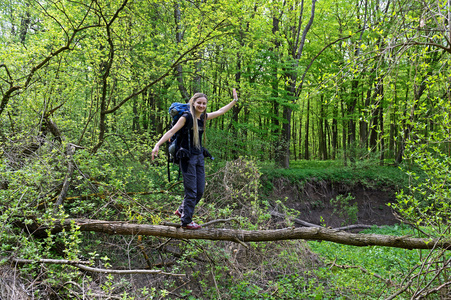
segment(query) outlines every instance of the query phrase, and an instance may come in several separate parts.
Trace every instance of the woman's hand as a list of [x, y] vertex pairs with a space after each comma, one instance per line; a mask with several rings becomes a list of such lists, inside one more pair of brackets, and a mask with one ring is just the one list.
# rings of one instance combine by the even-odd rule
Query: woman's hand
[[238, 100], [237, 92], [235, 88], [233, 88], [233, 98], [235, 101], [239, 101]]
[[152, 151], [152, 161], [154, 161], [155, 157], [158, 155], [159, 147], [157, 144]]

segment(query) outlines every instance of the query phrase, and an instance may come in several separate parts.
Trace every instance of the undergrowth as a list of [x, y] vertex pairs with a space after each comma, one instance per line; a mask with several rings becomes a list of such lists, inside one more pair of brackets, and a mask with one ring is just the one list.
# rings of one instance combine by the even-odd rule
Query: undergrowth
[[[21, 198], [9, 194], [10, 190], [2, 190], [2, 204], [9, 209], [2, 220], [2, 257], [16, 257], [33, 260], [44, 258], [88, 260], [92, 267], [107, 269], [154, 269], [169, 273], [165, 275], [134, 274], [125, 276], [81, 271], [73, 266], [63, 265], [47, 265], [36, 263], [17, 266], [18, 273], [4, 259], [0, 274], [0, 284], [18, 283], [8, 289], [12, 293], [20, 290], [39, 299], [55, 298], [114, 299], [348, 299], [361, 295], [374, 299], [391, 291], [384, 281], [376, 281], [372, 275], [378, 263], [383, 271], [379, 271], [381, 277], [390, 279], [389, 270], [395, 270], [394, 276], [401, 276], [404, 266], [408, 267], [410, 259], [405, 262], [395, 258], [403, 253], [384, 254], [385, 249], [363, 252], [364, 248], [345, 247], [330, 243], [308, 243], [303, 240], [251, 243], [197, 240], [180, 240], [157, 237], [112, 235], [79, 231], [75, 224], [69, 231], [55, 234], [48, 230], [46, 238], [40, 238], [12, 226], [9, 218], [25, 215], [32, 207], [38, 207], [33, 213], [42, 215], [38, 221], [51, 224], [55, 218], [84, 218], [157, 225], [162, 223], [179, 221], [172, 213], [182, 201], [183, 188], [176, 168], [170, 167], [172, 182], [168, 179], [164, 153], [154, 163], [150, 163], [146, 154], [146, 145], [137, 144], [129, 153], [99, 153], [96, 157], [80, 150], [74, 157], [78, 172], [59, 215], [52, 214], [53, 206], [41, 207], [37, 199], [48, 199], [49, 177], [42, 171], [46, 161], [42, 160], [27, 164], [32, 172], [20, 173], [6, 165], [2, 166], [3, 178], [18, 189], [33, 180], [34, 185], [23, 190]], [[399, 182], [399, 176], [393, 168], [367, 169], [346, 169], [332, 162], [295, 163], [290, 170], [277, 170], [261, 167], [253, 160], [242, 158], [224, 163], [207, 163], [207, 185], [204, 198], [195, 209], [195, 220], [201, 224], [218, 219], [229, 220], [214, 225], [215, 229], [264, 230], [294, 226], [290, 218], [291, 210], [284, 207], [283, 202], [266, 198], [263, 192], [271, 178], [282, 176], [298, 183], [314, 178], [341, 181], [374, 183]], [[345, 273], [338, 265], [353, 265], [366, 267], [370, 273], [364, 276], [357, 268]], [[288, 216], [275, 218], [269, 212], [276, 208]], [[64, 155], [54, 156], [47, 161], [59, 159], [64, 167]], [[59, 182], [64, 174], [47, 172], [59, 176], [55, 182]], [[172, 274], [184, 274], [177, 278]], [[17, 201], [11, 205], [10, 199]]]
[[[406, 277], [411, 269], [418, 265], [421, 256], [427, 254], [428, 250], [409, 250], [396, 248], [372, 246], [370, 247], [358, 247], [326, 242], [316, 242], [312, 241], [308, 243], [311, 250], [319, 256], [324, 265], [314, 271], [317, 276], [328, 280], [330, 289], [334, 290], [337, 296], [341, 295], [345, 299], [386, 299], [398, 289], [402, 288], [402, 279]], [[361, 233], [391, 235], [410, 235], [415, 233], [410, 227], [397, 225], [393, 226], [385, 226], [381, 228], [375, 227], [361, 232]], [[401, 297], [399, 299], [405, 299]]]
[[262, 182], [263, 186], [267, 191], [273, 189], [271, 184], [275, 179], [282, 178], [288, 180], [293, 184], [301, 186], [307, 182], [316, 181], [326, 181], [332, 183], [339, 183], [344, 185], [353, 186], [359, 185], [370, 188], [379, 188], [390, 187], [398, 190], [408, 185], [408, 178], [405, 173], [399, 167], [387, 165], [387, 166], [374, 165], [372, 164], [368, 165], [363, 162], [355, 166], [343, 166], [342, 161], [295, 161], [290, 163], [290, 169], [274, 168], [274, 165], [262, 165], [261, 169], [262, 173]]

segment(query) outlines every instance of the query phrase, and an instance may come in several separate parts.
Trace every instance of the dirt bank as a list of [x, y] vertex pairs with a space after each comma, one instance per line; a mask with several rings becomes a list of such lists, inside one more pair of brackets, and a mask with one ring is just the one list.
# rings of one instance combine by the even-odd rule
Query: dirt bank
[[287, 207], [294, 209], [299, 212], [297, 218], [315, 224], [329, 226], [333, 228], [352, 224], [379, 225], [393, 225], [400, 222], [395, 217], [392, 210], [387, 204], [396, 201], [395, 190], [389, 187], [371, 187], [360, 185], [349, 186], [341, 184], [322, 181], [311, 181], [302, 185], [294, 185], [285, 179], [279, 178], [272, 182], [273, 187], [270, 198], [282, 200]]

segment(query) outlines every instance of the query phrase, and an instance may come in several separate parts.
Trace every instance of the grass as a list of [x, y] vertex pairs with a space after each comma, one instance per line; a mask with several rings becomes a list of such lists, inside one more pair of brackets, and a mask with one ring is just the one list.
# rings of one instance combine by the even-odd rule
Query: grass
[[[390, 284], [401, 284], [403, 278], [407, 276], [408, 271], [415, 267], [420, 261], [422, 256], [429, 252], [426, 250], [410, 250], [394, 248], [373, 246], [369, 247], [358, 247], [326, 242], [318, 242], [310, 241], [309, 244], [312, 251], [319, 255], [320, 259], [325, 262], [325, 266], [314, 271], [318, 277], [328, 281], [328, 287], [336, 291], [333, 294], [345, 296], [346, 299], [374, 299], [385, 298], [396, 291], [393, 288]], [[413, 232], [409, 227], [396, 225], [391, 227], [375, 228], [366, 231], [363, 233], [370, 233], [388, 235], [404, 235], [413, 234]]]
[[399, 167], [391, 166], [383, 166], [370, 162], [360, 162], [350, 166], [343, 166], [342, 161], [307, 161], [303, 160], [290, 162], [290, 168], [286, 169], [276, 168], [272, 165], [267, 164], [260, 167], [263, 175], [263, 180], [271, 182], [273, 179], [282, 178], [288, 179], [294, 184], [301, 184], [308, 181], [329, 181], [333, 183], [337, 183], [346, 184], [350, 186], [358, 185], [362, 185], [370, 187], [390, 187], [396, 189], [400, 189], [408, 185], [408, 178], [405, 173]]

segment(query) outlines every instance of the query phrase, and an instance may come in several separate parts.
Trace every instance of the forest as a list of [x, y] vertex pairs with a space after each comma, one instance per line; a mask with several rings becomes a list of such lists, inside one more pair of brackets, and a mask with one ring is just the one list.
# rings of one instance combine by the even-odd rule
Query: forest
[[[451, 299], [450, 185], [451, 159], [451, 80], [447, 57], [451, 52], [451, 0], [266, 0], [0, 0], [0, 299]], [[204, 144], [215, 159], [206, 161], [206, 192], [194, 214], [205, 227], [197, 231], [182, 230], [172, 214], [184, 197], [178, 167], [169, 163], [165, 150], [153, 162], [150, 155], [156, 142], [171, 127], [168, 109], [172, 102], [186, 103], [197, 91], [208, 95], [208, 111], [215, 111], [231, 101], [233, 88], [238, 91], [238, 103], [224, 116], [207, 122]], [[377, 223], [363, 214], [356, 190], [367, 196], [372, 191], [388, 196], [366, 206], [371, 214], [384, 213]], [[330, 210], [311, 217], [310, 211], [326, 208]]]

